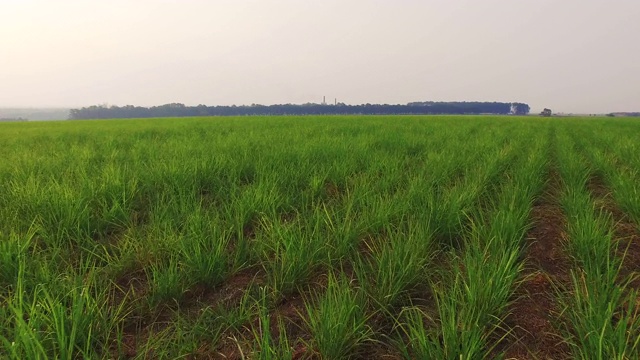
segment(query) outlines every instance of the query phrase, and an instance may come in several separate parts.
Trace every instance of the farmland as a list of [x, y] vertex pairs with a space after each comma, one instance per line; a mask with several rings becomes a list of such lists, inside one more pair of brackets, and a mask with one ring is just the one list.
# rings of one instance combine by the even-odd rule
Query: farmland
[[125, 120], [0, 124], [0, 355], [15, 359], [109, 359], [240, 358], [255, 359], [494, 359], [638, 359], [640, 352], [640, 146], [637, 141], [640, 123], [628, 119], [447, 116], [320, 116], [316, 117], [245, 117]]

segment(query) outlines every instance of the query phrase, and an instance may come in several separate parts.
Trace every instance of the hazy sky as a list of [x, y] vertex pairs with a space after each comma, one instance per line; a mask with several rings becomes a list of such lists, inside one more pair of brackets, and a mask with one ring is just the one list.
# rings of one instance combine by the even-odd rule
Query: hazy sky
[[429, 100], [521, 101], [529, 103], [535, 111], [544, 107], [566, 112], [640, 111], [640, 0], [629, 0], [207, 0], [0, 0], [0, 106], [81, 106], [105, 103], [119, 105], [158, 105], [176, 101], [191, 105], [259, 104], [321, 102], [323, 96], [347, 103], [400, 103]]

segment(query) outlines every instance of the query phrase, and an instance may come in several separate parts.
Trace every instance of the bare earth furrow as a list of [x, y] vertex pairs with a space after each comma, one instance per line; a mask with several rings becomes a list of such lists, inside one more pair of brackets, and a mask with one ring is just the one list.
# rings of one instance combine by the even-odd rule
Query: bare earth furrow
[[555, 286], [562, 287], [568, 283], [569, 277], [570, 261], [563, 249], [562, 241], [565, 220], [564, 215], [558, 203], [560, 187], [559, 175], [553, 170], [550, 174], [550, 180], [543, 195], [534, 205], [531, 212], [532, 226], [526, 237], [527, 241], [525, 268], [523, 272], [523, 281], [516, 291], [516, 299], [510, 307], [505, 323], [507, 328], [512, 329], [512, 333], [507, 336], [504, 342], [508, 343], [505, 347], [506, 359], [568, 359], [568, 350], [562, 342], [562, 337], [554, 325], [557, 321], [559, 310], [555, 297]]

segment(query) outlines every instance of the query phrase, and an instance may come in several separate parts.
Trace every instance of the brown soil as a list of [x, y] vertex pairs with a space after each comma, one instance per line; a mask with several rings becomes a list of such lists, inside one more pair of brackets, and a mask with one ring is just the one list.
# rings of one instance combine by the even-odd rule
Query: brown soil
[[[300, 295], [295, 295], [286, 298], [273, 310], [269, 312], [270, 330], [273, 340], [277, 342], [281, 331], [280, 326], [284, 326], [284, 331], [286, 332], [289, 343], [293, 349], [293, 359], [309, 359], [312, 355], [312, 351], [306, 347], [305, 342], [308, 343], [311, 337], [304, 325], [304, 321], [301, 315], [305, 313], [304, 297]], [[251, 340], [252, 336], [251, 329], [260, 329], [260, 322], [259, 318], [255, 318], [239, 333], [232, 331], [226, 334], [222, 342], [212, 354], [212, 358], [225, 359], [236, 359], [240, 360], [250, 352], [252, 347]]]
[[[640, 233], [638, 228], [617, 204], [613, 198], [610, 191], [603, 180], [600, 176], [592, 176], [588, 183], [588, 187], [597, 205], [610, 214], [615, 224], [614, 233], [615, 239], [618, 243], [617, 253], [623, 260], [622, 268], [620, 274], [620, 279], [625, 279], [632, 275], [640, 276]], [[632, 286], [638, 290], [640, 287], [640, 277], [638, 277], [632, 282]]]
[[242, 232], [242, 236], [246, 239], [252, 240], [256, 238], [256, 234], [258, 230], [260, 227], [259, 219], [255, 217], [254, 217], [243, 226]]
[[401, 360], [402, 358], [401, 354], [399, 354], [390, 346], [383, 343], [377, 342], [372, 343], [368, 343], [360, 350], [358, 355], [353, 359], [362, 360], [376, 359], [387, 360]]
[[531, 215], [533, 226], [528, 233], [524, 275], [522, 282], [516, 291], [515, 300], [511, 305], [504, 325], [512, 331], [498, 346], [496, 350], [506, 351], [506, 359], [569, 359], [568, 350], [557, 328], [559, 309], [555, 299], [555, 289], [564, 287], [568, 282], [568, 269], [570, 269], [570, 260], [563, 250], [564, 227], [565, 219], [558, 202], [560, 186], [559, 175], [553, 170], [550, 175], [550, 180], [544, 194], [532, 208]]
[[[206, 308], [221, 306], [229, 308], [237, 306], [243, 296], [250, 286], [264, 283], [265, 276], [259, 267], [251, 267], [243, 270], [230, 277], [222, 285], [212, 288], [197, 286], [191, 289], [186, 293], [180, 303], [180, 311], [196, 315]], [[173, 312], [168, 305], [160, 305], [155, 313], [143, 314], [132, 313], [128, 320], [123, 332], [121, 347], [125, 358], [133, 358], [138, 356], [138, 346], [144, 345], [147, 339], [155, 333], [164, 329], [170, 322]], [[135, 299], [143, 301], [148, 289], [144, 276], [139, 272], [120, 277], [115, 284], [123, 291], [133, 291]], [[218, 358], [213, 351], [203, 347], [191, 358]], [[117, 344], [113, 344], [110, 348], [111, 355], [117, 358]]]
[[[326, 286], [326, 274], [317, 274], [307, 288], [296, 293], [285, 296], [279, 300], [274, 309], [269, 311], [270, 329], [272, 339], [277, 342], [283, 325], [289, 343], [293, 350], [293, 359], [316, 359], [314, 351], [306, 346], [312, 339], [303, 317], [306, 312], [305, 299], [312, 299], [315, 293]], [[241, 332], [231, 330], [223, 336], [223, 340], [216, 350], [213, 358], [224, 359], [241, 359], [251, 351], [252, 329], [260, 328], [260, 319], [256, 317], [246, 324]]]
[[230, 277], [220, 286], [213, 288], [195, 288], [186, 294], [185, 307], [197, 307], [201, 308], [210, 307], [223, 306], [229, 308], [237, 306], [249, 287], [253, 285], [261, 285], [265, 283], [266, 276], [263, 270], [260, 266], [254, 266], [240, 271]]

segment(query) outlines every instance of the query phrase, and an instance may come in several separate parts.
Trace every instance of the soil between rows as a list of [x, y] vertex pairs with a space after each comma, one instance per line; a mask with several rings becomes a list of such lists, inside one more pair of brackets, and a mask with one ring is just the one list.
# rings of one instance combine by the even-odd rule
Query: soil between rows
[[511, 305], [504, 325], [512, 331], [497, 348], [506, 352], [506, 359], [569, 359], [569, 353], [556, 326], [559, 322], [559, 309], [556, 300], [556, 287], [563, 288], [569, 281], [568, 271], [570, 267], [570, 261], [563, 248], [565, 217], [558, 202], [561, 184], [557, 172], [552, 170], [549, 175], [549, 181], [543, 194], [533, 206], [530, 216], [533, 224], [526, 237], [526, 244], [523, 279], [515, 294], [515, 300]]

